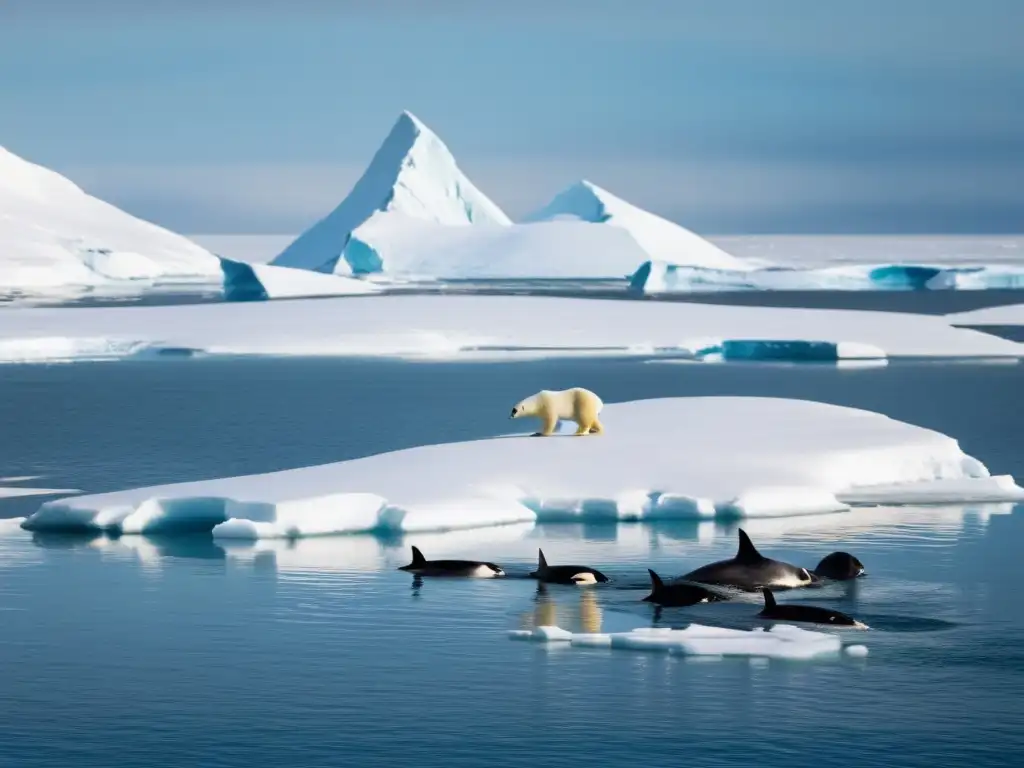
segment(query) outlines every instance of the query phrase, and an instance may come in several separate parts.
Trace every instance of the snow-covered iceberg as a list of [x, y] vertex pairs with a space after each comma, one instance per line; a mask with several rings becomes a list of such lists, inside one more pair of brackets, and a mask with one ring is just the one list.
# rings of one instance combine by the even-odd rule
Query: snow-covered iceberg
[[50, 308], [34, 307], [0, 312], [0, 362], [91, 360], [171, 353], [384, 356], [432, 359], [564, 356], [568, 354], [678, 356], [700, 359], [759, 359], [826, 360], [885, 357], [1018, 357], [1024, 354], [1024, 345], [977, 331], [954, 328], [941, 317], [866, 311], [721, 306], [710, 304], [514, 296], [424, 295], [382, 295], [256, 303], [250, 302], [168, 306]]
[[415, 116], [406, 111], [401, 114], [366, 170], [343, 201], [330, 213], [307, 230], [272, 260], [271, 264], [325, 272], [350, 273], [350, 267], [341, 257], [351, 234], [376, 214], [395, 214], [398, 220], [413, 219], [446, 227], [457, 227], [477, 224], [506, 225], [512, 223], [502, 210], [476, 187], [461, 170], [445, 143]]
[[260, 301], [272, 299], [366, 294], [378, 292], [379, 288], [367, 282], [340, 275], [326, 274], [299, 269], [261, 264], [253, 264], [221, 258], [220, 262], [223, 275], [223, 286], [224, 296], [227, 301]]
[[73, 288], [87, 288], [127, 281], [187, 280], [214, 281], [219, 277], [219, 263], [214, 255], [186, 238], [131, 215], [88, 194], [71, 181], [56, 172], [27, 161], [0, 147], [0, 292], [48, 292]]
[[527, 217], [527, 222], [577, 221], [617, 228], [627, 232], [649, 259], [703, 268], [742, 271], [752, 269], [753, 265], [739, 259], [683, 227], [631, 204], [587, 180], [583, 180], [562, 191], [545, 207]]
[[629, 278], [629, 289], [646, 294], [680, 293], [716, 290], [804, 290], [893, 291], [1006, 289], [1024, 287], [1024, 267], [1008, 265], [967, 266], [898, 264], [848, 265], [810, 269], [791, 267], [767, 267], [743, 270], [699, 267], [677, 264], [662, 260], [651, 260], [643, 262]]
[[[573, 633], [556, 626], [539, 626], [532, 630], [510, 630], [507, 635], [514, 640], [529, 640], [548, 643], [565, 643], [574, 647], [604, 647], [637, 651], [659, 651], [675, 655], [717, 658], [726, 657], [756, 657], [797, 660], [838, 656], [844, 646], [843, 639], [837, 634], [806, 629], [787, 624], [776, 624], [769, 629], [759, 628], [745, 630], [708, 626], [693, 623], [682, 629], [643, 627], [628, 632], [610, 633]], [[867, 656], [867, 648], [859, 644], [845, 645], [848, 655], [859, 657]]]
[[1016, 357], [1024, 352], [1022, 345], [979, 332], [953, 328], [940, 318], [899, 313], [730, 306], [538, 297], [421, 296], [378, 296], [359, 299], [360, 324], [352, 325], [349, 299], [300, 300], [255, 306], [243, 303], [143, 307], [29, 308], [0, 313], [0, 361], [98, 359], [188, 350], [213, 354], [362, 355], [428, 357], [593, 354], [670, 354], [705, 358], [735, 353], [745, 360], [758, 355], [780, 360], [779, 349], [792, 349], [797, 359], [858, 357], [897, 356], [959, 356]]
[[742, 271], [746, 264], [682, 227], [640, 209], [586, 181], [572, 187], [524, 223], [515, 224], [463, 174], [446, 144], [417, 117], [404, 111], [360, 179], [339, 206], [297, 238], [272, 260], [271, 264], [339, 274], [379, 273], [394, 278], [606, 278], [623, 279], [649, 258], [670, 258], [675, 262]]
[[874, 503], [885, 503], [888, 493], [909, 504], [919, 494], [930, 503], [1023, 499], [1024, 493], [1008, 476], [993, 477], [981, 462], [963, 452], [954, 438], [870, 412], [801, 400], [737, 397], [702, 397], [646, 400], [607, 405], [602, 414], [606, 435], [578, 438], [565, 429], [557, 436], [539, 440], [520, 434], [473, 441], [423, 446], [330, 464], [273, 473], [160, 486], [47, 502], [23, 524], [27, 529], [89, 529], [137, 533], [177, 530], [209, 530], [223, 538], [275, 538], [338, 533], [446, 531], [534, 521], [692, 519], [789, 516], [845, 510], [844, 494], [872, 494]]

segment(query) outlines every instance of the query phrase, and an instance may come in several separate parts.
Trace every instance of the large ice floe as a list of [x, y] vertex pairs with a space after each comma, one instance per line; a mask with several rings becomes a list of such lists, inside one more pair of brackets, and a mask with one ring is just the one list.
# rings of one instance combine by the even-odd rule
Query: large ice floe
[[726, 306], [691, 303], [506, 296], [383, 295], [284, 301], [165, 306], [0, 309], [0, 362], [30, 362], [105, 359], [158, 354], [370, 355], [428, 359], [474, 359], [576, 355], [672, 355], [704, 360], [761, 359], [815, 361], [901, 357], [1019, 357], [1024, 346], [983, 332], [954, 328], [941, 317], [881, 312]]
[[[759, 628], [742, 630], [694, 624], [682, 629], [644, 627], [620, 633], [573, 633], [556, 626], [539, 626], [532, 630], [510, 630], [508, 634], [511, 639], [566, 644], [573, 647], [601, 647], [639, 651], [668, 653], [672, 655], [711, 658], [736, 657], [754, 657], [799, 660], [838, 656], [844, 647], [843, 639], [837, 634], [805, 629], [787, 624], [776, 624], [769, 629]], [[847, 654], [856, 657], [867, 656], [867, 649], [864, 645], [846, 645]]]
[[971, 290], [1024, 288], [1024, 268], [1018, 265], [954, 266], [946, 265], [884, 264], [847, 265], [814, 269], [778, 267], [738, 270], [704, 268], [692, 265], [678, 265], [662, 260], [650, 260], [643, 263], [629, 278], [629, 288], [645, 294], [690, 293], [698, 291], [781, 290], [911, 291], [932, 290]]
[[847, 494], [861, 503], [1005, 501], [1024, 499], [1024, 493], [1009, 476], [993, 477], [981, 462], [963, 452], [954, 438], [870, 412], [808, 401], [749, 397], [701, 397], [646, 400], [607, 405], [601, 415], [607, 431], [602, 436], [573, 437], [567, 428], [549, 439], [517, 434], [472, 441], [422, 446], [337, 463], [258, 475], [166, 485], [47, 502], [23, 524], [28, 530], [89, 529], [131, 533], [205, 530], [224, 538], [277, 538], [341, 533], [446, 531], [536, 521], [697, 519], [792, 516], [845, 510]]
[[336, 274], [367, 273], [420, 278], [624, 278], [647, 259], [662, 258], [678, 263], [734, 270], [744, 270], [747, 264], [681, 226], [638, 208], [585, 180], [569, 188], [524, 223], [513, 223], [503, 211], [474, 185], [460, 169], [447, 145], [418, 118], [404, 111], [348, 196], [330, 213], [293, 241], [271, 263]]
[[212, 281], [219, 276], [218, 260], [213, 254], [184, 237], [133, 216], [87, 193], [62, 175], [23, 159], [0, 147], [0, 293], [15, 291], [50, 291], [75, 287], [91, 287], [130, 281], [151, 281], [165, 279]]
[[1015, 326], [1024, 325], [1024, 304], [1013, 304], [1009, 305], [996, 306], [958, 313], [949, 314], [945, 316], [946, 321], [955, 326]]

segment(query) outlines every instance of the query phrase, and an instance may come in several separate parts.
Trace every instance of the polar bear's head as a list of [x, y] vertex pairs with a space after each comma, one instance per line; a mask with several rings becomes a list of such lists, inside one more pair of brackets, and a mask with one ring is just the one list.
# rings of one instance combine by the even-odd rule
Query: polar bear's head
[[533, 416], [537, 415], [538, 399], [536, 395], [518, 402], [511, 410], [510, 419]]

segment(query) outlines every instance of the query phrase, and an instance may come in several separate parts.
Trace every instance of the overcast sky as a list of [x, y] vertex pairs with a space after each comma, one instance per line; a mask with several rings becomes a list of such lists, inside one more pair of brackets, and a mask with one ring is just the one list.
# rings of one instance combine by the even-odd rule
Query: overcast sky
[[539, 207], [563, 187], [583, 177], [704, 234], [783, 232], [1024, 232], [1024, 0], [517, 0], [253, 0], [0, 0], [0, 146], [68, 175], [90, 191], [138, 215], [186, 233], [294, 233], [334, 207], [349, 190], [402, 109], [410, 109], [445, 140], [468, 175], [515, 218]]

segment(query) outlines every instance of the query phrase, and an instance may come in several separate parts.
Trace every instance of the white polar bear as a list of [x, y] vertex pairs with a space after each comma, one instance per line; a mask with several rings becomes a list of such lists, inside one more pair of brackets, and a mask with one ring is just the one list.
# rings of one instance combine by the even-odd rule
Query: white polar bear
[[533, 436], [549, 436], [554, 433], [559, 420], [570, 420], [577, 424], [575, 435], [603, 434], [605, 429], [597, 417], [603, 407], [603, 401], [593, 392], [583, 388], [578, 387], [559, 391], [543, 390], [521, 401], [512, 408], [510, 419], [525, 417], [539, 417], [542, 421], [542, 429]]

